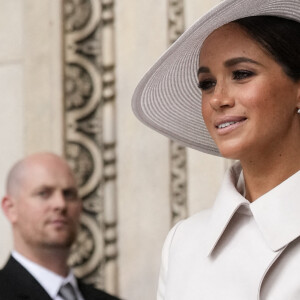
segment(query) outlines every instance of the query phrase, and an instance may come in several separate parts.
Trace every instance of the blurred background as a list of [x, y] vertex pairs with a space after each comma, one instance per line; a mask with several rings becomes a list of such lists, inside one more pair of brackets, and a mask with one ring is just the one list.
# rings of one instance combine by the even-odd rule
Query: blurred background
[[[77, 275], [98, 286], [127, 300], [155, 300], [161, 250], [166, 234], [177, 221], [212, 205], [225, 169], [230, 162], [191, 150], [187, 150], [140, 124], [131, 112], [131, 97], [135, 87], [142, 76], [172, 42], [192, 23], [221, 0], [8, 0], [0, 0], [0, 129], [1, 133], [0, 180], [1, 195], [4, 195], [5, 178], [9, 168], [20, 157], [38, 151], [51, 151], [65, 156], [71, 165], [77, 177], [84, 206], [80, 234], [69, 261]], [[12, 240], [9, 224], [0, 212], [0, 267], [5, 263], [12, 246]]]

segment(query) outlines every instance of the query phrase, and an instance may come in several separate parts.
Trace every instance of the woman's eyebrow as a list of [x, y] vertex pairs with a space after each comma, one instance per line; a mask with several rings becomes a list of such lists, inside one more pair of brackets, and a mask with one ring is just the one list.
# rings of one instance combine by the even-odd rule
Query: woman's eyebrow
[[[237, 64], [244, 62], [252, 63], [257, 65], [261, 65], [260, 63], [252, 59], [245, 57], [235, 57], [237, 58], [232, 58], [224, 62], [224, 66], [227, 67], [231, 67]], [[210, 71], [211, 70], [207, 67], [203, 66], [201, 68], [200, 66], [197, 72], [197, 76], [198, 75], [201, 73], [209, 73]]]
[[231, 67], [237, 64], [244, 62], [252, 63], [254, 64], [261, 65], [260, 63], [252, 59], [245, 57], [235, 57], [237, 58], [233, 58], [228, 60], [224, 62], [224, 66], [227, 67]]
[[208, 67], [202, 66], [201, 68], [200, 66], [197, 72], [197, 76], [198, 75], [201, 73], [209, 73], [210, 71]]

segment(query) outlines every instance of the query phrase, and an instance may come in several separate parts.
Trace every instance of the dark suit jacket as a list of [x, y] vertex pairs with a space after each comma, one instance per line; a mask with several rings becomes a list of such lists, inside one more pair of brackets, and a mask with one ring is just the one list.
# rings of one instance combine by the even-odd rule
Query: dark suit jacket
[[[48, 294], [30, 273], [18, 262], [11, 256], [6, 264], [2, 270], [0, 270], [0, 300], [52, 300]], [[85, 300], [121, 300], [117, 298], [97, 289], [78, 280], [78, 285], [81, 292]]]

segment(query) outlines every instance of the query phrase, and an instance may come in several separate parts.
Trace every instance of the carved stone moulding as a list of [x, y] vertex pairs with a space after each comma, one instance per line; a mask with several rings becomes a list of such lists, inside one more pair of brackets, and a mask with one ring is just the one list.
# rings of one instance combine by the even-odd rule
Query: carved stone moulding
[[64, 34], [64, 87], [65, 91], [64, 104], [65, 134], [65, 155], [75, 173], [79, 186], [79, 192], [83, 202], [83, 212], [80, 230], [77, 241], [73, 247], [69, 262], [74, 268], [76, 275], [101, 288], [110, 287], [110, 292], [117, 293], [117, 266], [116, 203], [115, 181], [116, 177], [115, 138], [115, 116], [114, 112], [115, 90], [114, 61], [114, 43], [113, 12], [114, 0], [63, 0]]
[[[170, 141], [170, 180], [171, 224], [172, 227], [175, 224], [180, 220], [184, 219], [188, 216], [187, 203], [187, 155], [185, 147], [184, 147], [173, 141]], [[172, 44], [183, 33], [184, 29], [184, 5], [183, 0], [168, 0], [168, 36], [169, 44]]]

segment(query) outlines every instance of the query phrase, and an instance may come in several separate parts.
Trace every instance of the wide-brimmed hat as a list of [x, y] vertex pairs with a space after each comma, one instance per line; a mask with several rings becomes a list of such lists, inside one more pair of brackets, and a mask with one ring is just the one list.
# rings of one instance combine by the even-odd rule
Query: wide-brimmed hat
[[281, 17], [295, 20], [300, 22], [300, 0], [225, 0], [211, 10], [199, 19], [187, 30], [180, 36], [177, 40], [160, 58], [145, 75], [137, 86], [133, 96], [132, 103], [133, 110], [138, 119], [151, 128], [187, 147], [193, 148], [203, 152], [215, 155], [220, 156], [218, 149], [207, 130], [202, 116], [201, 107], [201, 93], [197, 85], [197, 72], [199, 60], [199, 54], [202, 44], [206, 37], [216, 29], [228, 23], [238, 19], [250, 16], [268, 15]]

